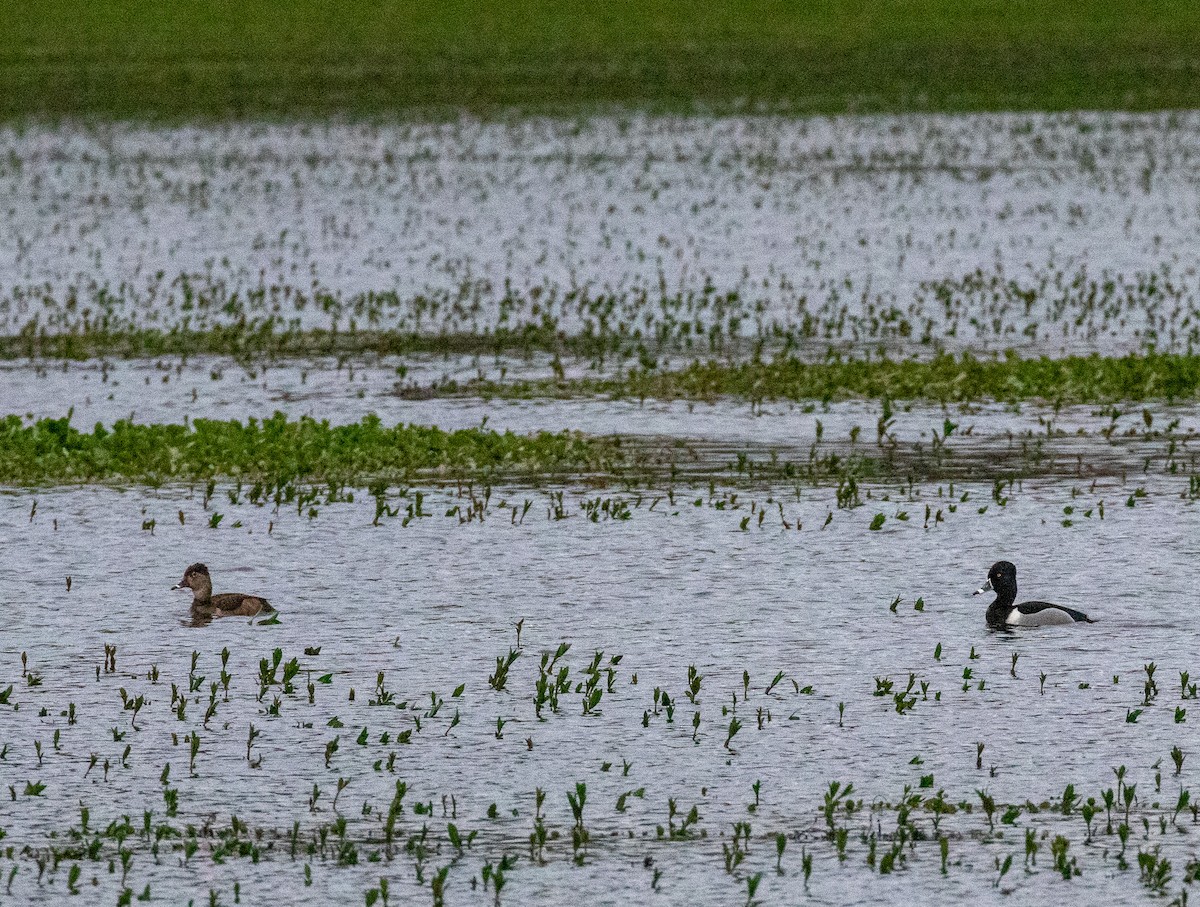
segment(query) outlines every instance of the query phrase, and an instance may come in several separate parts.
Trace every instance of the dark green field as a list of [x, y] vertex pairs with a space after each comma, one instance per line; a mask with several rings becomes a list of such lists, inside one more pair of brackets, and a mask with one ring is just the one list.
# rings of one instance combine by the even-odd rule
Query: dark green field
[[487, 113], [510, 107], [568, 113], [616, 104], [665, 109], [765, 107], [800, 112], [1194, 107], [1200, 97], [1200, 18], [1192, 2], [1117, 3], [1112, 0], [908, 0], [797, 2], [750, 0], [735, 3], [523, 0], [448, 0], [443, 3], [232, 0], [163, 3], [152, 0], [44, 0], [0, 0], [0, 117], [73, 116], [158, 118], [315, 115], [386, 116], [421, 109], [433, 114], [464, 108]]

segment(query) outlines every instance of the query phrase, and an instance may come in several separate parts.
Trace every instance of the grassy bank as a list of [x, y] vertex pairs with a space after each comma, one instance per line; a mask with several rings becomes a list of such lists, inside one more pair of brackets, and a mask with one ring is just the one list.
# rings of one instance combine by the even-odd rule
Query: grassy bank
[[261, 0], [156, 3], [151, 0], [46, 0], [33, 15], [22, 0], [0, 3], [0, 116], [196, 117], [326, 115], [379, 116], [417, 108], [493, 109], [510, 106], [572, 110], [598, 105], [631, 104], [678, 109], [699, 102], [725, 108], [760, 102], [799, 111], [1052, 109], [1192, 107], [1200, 95], [1200, 19], [1191, 3], [1160, 0], [1131, 7], [1108, 0], [1013, 0], [895, 0], [788, 3], [781, 0], [646, 5], [625, 0], [594, 4], [548, 0], [450, 0], [440, 4], [301, 0], [283, 7]]

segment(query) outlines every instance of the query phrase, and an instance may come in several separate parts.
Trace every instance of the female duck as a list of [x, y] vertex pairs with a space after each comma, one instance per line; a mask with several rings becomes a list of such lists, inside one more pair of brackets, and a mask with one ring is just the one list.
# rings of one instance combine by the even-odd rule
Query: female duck
[[1001, 561], [994, 564], [989, 571], [986, 584], [976, 591], [976, 595], [989, 591], [995, 591], [997, 598], [987, 609], [986, 621], [989, 628], [998, 629], [1014, 626], [1042, 626], [1071, 624], [1077, 622], [1095, 622], [1082, 612], [1046, 602], [1034, 601], [1015, 604], [1017, 592], [1016, 567], [1011, 562]]
[[213, 596], [212, 591], [212, 584], [208, 568], [202, 563], [196, 563], [187, 568], [182, 579], [173, 589], [191, 589], [193, 593], [192, 611], [194, 617], [206, 618], [232, 616], [253, 616], [276, 611], [265, 598], [241, 593], [225, 593]]

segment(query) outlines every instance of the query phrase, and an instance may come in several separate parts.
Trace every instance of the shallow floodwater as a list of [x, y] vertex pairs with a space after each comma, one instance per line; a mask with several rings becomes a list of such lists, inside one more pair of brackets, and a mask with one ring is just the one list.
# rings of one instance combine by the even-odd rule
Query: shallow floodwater
[[[1141, 897], [1136, 850], [1160, 847], [1179, 878], [1195, 846], [1191, 811], [1169, 824], [1179, 789], [1195, 784], [1193, 715], [1176, 724], [1181, 671], [1200, 672], [1192, 642], [1199, 511], [1152, 491], [1141, 504], [1065, 528], [1059, 520], [1064, 487], [1030, 481], [1002, 508], [967, 507], [929, 531], [916, 520], [869, 531], [863, 507], [820, 528], [833, 495], [776, 496], [785, 516], [739, 532], [739, 517], [770, 492], [747, 494], [732, 512], [709, 501], [641, 502], [626, 520], [589, 521], [577, 507], [587, 492], [567, 492], [567, 519], [548, 520], [546, 491], [494, 489], [493, 499], [535, 502], [522, 522], [497, 506], [481, 524], [442, 516], [458, 499], [435, 491], [424, 501], [430, 517], [372, 525], [369, 504], [330, 504], [314, 519], [213, 499], [206, 514], [197, 493], [96, 488], [15, 493], [0, 497], [0, 579], [9, 613], [0, 650], [0, 687], [15, 686], [0, 716], [0, 780], [16, 797], [4, 810], [5, 843], [37, 852], [60, 847], [86, 805], [93, 833], [126, 814], [134, 826], [127, 886], [176, 900], [215, 890], [229, 904], [235, 881], [247, 902], [356, 900], [383, 875], [398, 902], [430, 896], [417, 883], [447, 864], [446, 903], [489, 903], [493, 894], [471, 886], [485, 863], [516, 855], [501, 902], [613, 902], [649, 897], [655, 881], [665, 903], [723, 904], [746, 893], [746, 876], [765, 872], [757, 895], [765, 904], [805, 901], [801, 849], [813, 855], [810, 896], [827, 903], [876, 903], [882, 897], [976, 897], [998, 902], [1014, 887], [1027, 902]], [[1115, 834], [1087, 843], [1079, 812], [1022, 812], [989, 836], [976, 789], [1007, 805], [1057, 800], [1068, 783], [1082, 799], [1115, 785], [1114, 767], [1136, 786], [1127, 871], [1118, 870]], [[987, 632], [976, 588], [999, 556], [1018, 561], [1023, 593], [1086, 609], [1097, 624], [1010, 633]], [[941, 819], [951, 862], [943, 876], [934, 840], [913, 844], [903, 871], [882, 877], [866, 863], [871, 833], [883, 855], [897, 815], [869, 809], [875, 801], [897, 802], [905, 788], [975, 807]], [[267, 594], [283, 613], [275, 627], [232, 619], [190, 628], [186, 596], [167, 590], [194, 560], [208, 562], [217, 588]], [[117, 896], [116, 844], [106, 843], [97, 862], [75, 855], [40, 880], [31, 855], [15, 855], [14, 897], [48, 903], [64, 896], [69, 862], [82, 864], [81, 884]], [[534, 704], [539, 654], [569, 642], [570, 691], [538, 721]], [[864, 810], [835, 818], [850, 834], [840, 863], [818, 808], [830, 782], [853, 783]], [[1022, 871], [1025, 829], [1066, 837], [1081, 874], [1065, 882], [1044, 840], [1036, 868]], [[164, 837], [157, 859], [139, 836], [146, 810], [153, 826], [198, 827], [199, 848], [184, 867], [178, 838]], [[300, 664], [292, 694], [270, 684], [259, 701], [259, 661], [277, 647]], [[409, 785], [393, 858], [373, 863], [397, 779]], [[211, 856], [235, 814], [262, 859]], [[573, 863], [568, 799], [585, 782], [586, 856]], [[602, 651], [597, 714], [583, 716], [580, 683], [595, 651]], [[537, 787], [545, 793], [546, 865], [529, 859]], [[487, 684], [521, 623], [521, 652], [501, 693]], [[723, 853], [740, 821], [751, 825], [746, 861], [728, 874]], [[343, 866], [329, 825], [341, 815], [358, 863]], [[667, 836], [669, 798], [677, 802], [676, 827], [693, 805], [700, 816], [681, 838]], [[172, 702], [172, 683], [187, 691], [194, 650], [198, 680], [181, 719]], [[229, 696], [218, 686], [215, 715], [202, 722], [228, 647]], [[461, 857], [447, 838], [446, 823], [479, 835]], [[994, 858], [1016, 852], [1016, 868], [994, 889]], [[916, 702], [901, 715], [894, 700], [915, 674]], [[1160, 693], [1144, 706], [1145, 665], [1153, 661]], [[133, 727], [120, 692], [145, 699]], [[781, 876], [775, 872], [775, 834], [788, 835]], [[690, 665], [702, 675], [695, 706], [687, 698]], [[1175, 778], [1168, 753], [1174, 745], [1190, 755]], [[426, 825], [428, 854], [403, 847]], [[177, 791], [178, 816], [166, 817], [163, 788]], [[674, 721], [654, 705], [656, 687], [669, 695]], [[930, 812], [917, 809], [914, 826], [931, 836]], [[105, 646], [116, 646], [116, 673], [104, 671]], [[304, 852], [326, 827], [325, 854]], [[897, 689], [876, 697], [878, 678], [891, 678]], [[376, 706], [379, 671], [391, 703]], [[299, 855], [291, 857], [292, 823], [299, 822]], [[938, 491], [917, 487], [909, 509]], [[188, 734], [201, 741], [190, 773]], [[743, 726], [724, 747], [734, 716]], [[333, 809], [338, 778], [349, 780]]]
[[[669, 450], [671, 468], [604, 476], [448, 483], [424, 475], [376, 500], [359, 487], [255, 507], [240, 484], [0, 488], [0, 903], [151, 903], [792, 904], [1133, 902], [1180, 894], [1200, 875], [1196, 641], [1200, 412], [1194, 403], [1108, 406], [748, 403], [587, 399], [489, 399], [447, 392], [475, 380], [547, 379], [565, 365], [537, 353], [522, 357], [422, 356], [254, 361], [223, 356], [0, 364], [0, 414], [98, 424], [288, 417], [622, 435], [626, 450]], [[1195, 259], [1200, 113], [827, 118], [607, 118], [405, 125], [38, 126], [0, 131], [0, 332], [199, 328], [225, 324], [476, 332], [524, 326], [666, 337], [660, 367], [714, 354], [716, 332], [867, 350], [1190, 350], [1200, 338]], [[970, 596], [1001, 557], [1017, 563], [1022, 595], [1084, 609], [1096, 623], [997, 634], [984, 626], [987, 597]], [[194, 626], [186, 594], [168, 590], [196, 560], [209, 564], [217, 590], [264, 594], [280, 609], [278, 623], [235, 618]], [[894, 479], [815, 486], [773, 466], [861, 456]], [[593, 362], [571, 361], [566, 376], [592, 375]]]
[[462, 332], [552, 322], [569, 333], [635, 328], [680, 339], [718, 327], [732, 335], [771, 335], [775, 328], [820, 342], [1059, 350], [1185, 348], [1197, 341], [1196, 200], [1200, 113], [1056, 114], [813, 118], [609, 116], [584, 119], [373, 125], [241, 125], [159, 128], [130, 125], [32, 126], [0, 131], [0, 328], [60, 331], [100, 326], [194, 327], [245, 319], [283, 324]]

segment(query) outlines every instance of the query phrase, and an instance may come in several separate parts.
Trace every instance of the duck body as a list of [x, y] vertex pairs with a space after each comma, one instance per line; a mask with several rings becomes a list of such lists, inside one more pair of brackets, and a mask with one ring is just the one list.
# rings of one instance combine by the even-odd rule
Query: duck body
[[275, 612], [274, 607], [263, 597], [241, 593], [224, 593], [213, 596], [211, 578], [206, 566], [200, 562], [188, 567], [181, 581], [173, 589], [189, 589], [193, 592], [192, 611], [193, 618], [204, 621], [219, 617], [238, 616], [248, 617]]
[[1000, 561], [993, 565], [988, 574], [988, 581], [974, 594], [995, 591], [997, 597], [988, 608], [985, 615], [987, 627], [995, 629], [1018, 626], [1043, 626], [1066, 625], [1080, 622], [1093, 623], [1094, 621], [1081, 611], [1042, 601], [1016, 602], [1017, 588], [1015, 564], [1005, 561]]

